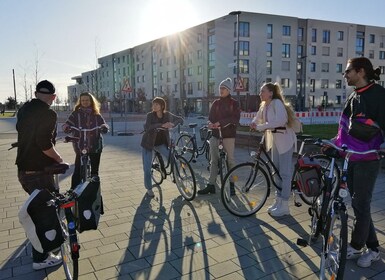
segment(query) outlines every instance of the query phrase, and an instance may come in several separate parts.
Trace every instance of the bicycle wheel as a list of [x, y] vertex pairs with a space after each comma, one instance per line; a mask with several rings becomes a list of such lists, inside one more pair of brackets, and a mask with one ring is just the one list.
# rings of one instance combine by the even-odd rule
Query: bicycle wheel
[[[331, 163], [331, 159], [325, 155], [321, 154], [316, 154], [311, 156], [313, 158], [319, 161], [320, 164], [322, 169], [322, 182], [325, 182], [325, 178], [329, 177]], [[335, 163], [333, 170], [334, 175], [333, 176], [333, 185], [338, 184], [340, 177], [340, 172], [338, 167]], [[315, 197], [310, 197], [305, 195], [304, 193], [300, 192], [300, 196], [303, 201], [304, 202], [308, 205], [312, 205], [314, 198]]]
[[346, 261], [347, 247], [347, 217], [345, 211], [341, 210], [336, 210], [332, 216], [329, 216], [329, 225], [327, 233], [328, 234], [325, 238], [324, 250], [321, 256], [320, 275], [320, 279], [343, 279]]
[[163, 168], [164, 168], [163, 159], [162, 159], [160, 154], [159, 153], [155, 153], [153, 157], [151, 169], [151, 173], [153, 181], [158, 185], [161, 185], [165, 177], [164, 175]]
[[184, 157], [180, 156], [175, 156], [174, 159], [173, 175], [175, 180], [175, 183], [181, 195], [188, 201], [190, 201], [194, 199], [196, 195], [196, 183], [195, 176], [193, 170], [188, 162]]
[[226, 209], [231, 213], [237, 216], [243, 217], [253, 215], [263, 207], [270, 192], [270, 180], [265, 170], [251, 162], [246, 162], [233, 167], [227, 174], [221, 187], [221, 199]]
[[191, 162], [193, 158], [194, 154], [194, 146], [190, 136], [185, 134], [183, 135], [182, 135], [177, 139], [176, 146], [177, 147], [176, 150], [178, 155], [182, 155], [188, 162]]
[[[76, 229], [70, 208], [66, 208], [64, 209], [60, 208], [61, 225], [63, 233], [64, 241], [61, 247], [61, 251], [63, 266], [66, 276], [67, 280], [78, 280], [78, 269], [79, 247], [77, 241]], [[70, 222], [67, 223], [66, 215], [70, 215], [72, 218], [70, 218]], [[68, 213], [64, 214], [64, 212], [65, 211]]]

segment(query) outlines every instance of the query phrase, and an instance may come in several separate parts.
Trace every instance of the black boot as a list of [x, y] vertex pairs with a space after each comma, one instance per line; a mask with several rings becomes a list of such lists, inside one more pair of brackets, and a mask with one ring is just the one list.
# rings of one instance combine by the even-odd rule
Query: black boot
[[210, 193], [215, 194], [215, 185], [209, 184], [207, 184], [206, 188], [198, 191], [197, 193], [200, 194], [208, 194]]

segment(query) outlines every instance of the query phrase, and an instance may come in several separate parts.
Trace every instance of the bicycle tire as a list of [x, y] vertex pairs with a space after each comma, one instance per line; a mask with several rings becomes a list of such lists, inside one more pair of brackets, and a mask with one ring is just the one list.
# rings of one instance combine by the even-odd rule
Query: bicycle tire
[[[234, 215], [241, 217], [251, 216], [260, 210], [265, 203], [270, 193], [270, 178], [264, 169], [252, 162], [248, 162], [235, 165], [226, 175], [223, 183], [221, 187], [221, 196], [222, 202], [227, 210]], [[234, 184], [234, 194], [231, 193], [231, 186], [230, 182]]]
[[[67, 280], [78, 280], [78, 271], [79, 267], [78, 260], [79, 255], [72, 252], [73, 242], [77, 243], [76, 228], [75, 223], [72, 216], [70, 223], [67, 223], [66, 215], [63, 210], [72, 211], [69, 209], [63, 209], [59, 208], [61, 212], [59, 215], [61, 217], [61, 224], [64, 240], [61, 246], [61, 251], [63, 267]], [[73, 228], [69, 229], [68, 224], [72, 224]]]
[[194, 144], [190, 136], [186, 134], [182, 134], [177, 140], [176, 145], [176, 147], [179, 147], [176, 149], [178, 155], [182, 155], [188, 162], [191, 162], [194, 156], [195, 151], [194, 146]]
[[347, 229], [347, 217], [346, 212], [340, 209], [335, 211], [332, 217], [329, 213], [327, 224], [328, 224], [327, 231], [327, 236], [324, 241], [324, 251], [321, 256], [320, 275], [320, 279], [336, 279], [338, 280], [343, 279], [345, 268], [346, 263], [347, 247], [347, 240], [348, 236]]
[[[324, 182], [328, 175], [328, 170], [330, 170], [331, 159], [325, 155], [321, 154], [314, 154], [316, 155], [311, 155], [311, 157], [319, 161], [321, 166], [322, 176], [322, 177], [321, 181]], [[306, 196], [304, 193], [300, 192], [299, 195], [304, 203], [311, 206], [314, 200], [314, 197]], [[335, 164], [333, 170], [334, 176], [333, 184], [338, 184], [338, 183], [340, 179], [340, 173], [339, 168], [337, 164]]]
[[165, 177], [164, 171], [164, 164], [160, 154], [159, 153], [155, 153], [153, 157], [151, 168], [151, 173], [152, 179], [157, 185], [161, 185]]
[[197, 190], [196, 189], [196, 184], [195, 175], [191, 166], [187, 160], [184, 157], [176, 155], [174, 159], [173, 175], [175, 180], [175, 183], [180, 193], [187, 201], [191, 201], [195, 198]]

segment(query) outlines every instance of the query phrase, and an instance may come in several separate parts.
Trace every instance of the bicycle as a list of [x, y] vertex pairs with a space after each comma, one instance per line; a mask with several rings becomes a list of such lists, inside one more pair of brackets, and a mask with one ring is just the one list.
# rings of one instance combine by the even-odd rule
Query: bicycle
[[199, 156], [204, 154], [209, 163], [210, 161], [210, 147], [209, 140], [212, 135], [211, 130], [208, 129], [207, 125], [205, 125], [200, 128], [202, 144], [199, 148], [197, 144], [196, 134], [196, 130], [197, 124], [195, 123], [191, 123], [187, 126], [192, 129], [192, 135], [190, 135], [186, 132], [182, 132], [181, 136], [176, 140], [176, 146], [180, 147], [181, 155], [189, 162], [196, 162], [196, 160]]
[[345, 201], [349, 194], [347, 186], [347, 170], [350, 156], [354, 154], [358, 154], [362, 155], [372, 153], [377, 153], [382, 159], [385, 155], [383, 151], [372, 150], [360, 152], [348, 149], [346, 145], [339, 147], [329, 140], [319, 139], [314, 140], [314, 144], [322, 147], [326, 146], [330, 148], [324, 153], [331, 158], [331, 166], [330, 170], [332, 171], [336, 159], [340, 158], [342, 153], [343, 163], [338, 183], [334, 184], [334, 179], [330, 172], [325, 180], [325, 184], [320, 193], [314, 200], [309, 210], [309, 214], [311, 217], [309, 240], [298, 239], [297, 244], [301, 246], [306, 246], [316, 241], [321, 234], [322, 238], [322, 246], [319, 279], [343, 279], [346, 262], [348, 230], [347, 223], [348, 216]]
[[[194, 199], [196, 195], [196, 182], [195, 175], [191, 166], [187, 160], [177, 152], [177, 148], [172, 137], [170, 137], [170, 142], [167, 159], [166, 165], [160, 152], [156, 150], [153, 157], [151, 171], [153, 180], [157, 185], [161, 185], [162, 183], [167, 177], [172, 175], [172, 180], [176, 185], [181, 195], [188, 201], [190, 201]], [[157, 131], [164, 130], [168, 129], [162, 128], [157, 128]], [[168, 131], [169, 133], [174, 129], [169, 129]]]
[[93, 128], [89, 129], [78, 127], [71, 126], [64, 132], [70, 133], [74, 130], [78, 131], [80, 135], [79, 137], [70, 136], [66, 136], [64, 142], [69, 142], [78, 143], [78, 148], [81, 153], [80, 160], [81, 165], [80, 169], [81, 183], [85, 182], [91, 178], [91, 163], [89, 155], [89, 149], [87, 146], [87, 132], [92, 132], [97, 130], [104, 134], [108, 132], [108, 129], [104, 126], [97, 126]]
[[[256, 151], [252, 151], [250, 155], [254, 161], [244, 162], [233, 167], [226, 175], [221, 186], [221, 199], [226, 209], [231, 213], [237, 216], [244, 217], [253, 215], [263, 207], [270, 194], [272, 184], [278, 189], [282, 189], [278, 186], [277, 181], [282, 180], [277, 168], [272, 161], [265, 148], [263, 135]], [[309, 205], [313, 203], [313, 197], [308, 196], [301, 190], [297, 180], [299, 170], [296, 166], [293, 171], [291, 183], [291, 187], [294, 198], [295, 206], [299, 207], [303, 205], [297, 201], [297, 194], [301, 197], [302, 201]], [[330, 172], [330, 159], [326, 156], [322, 154], [315, 154], [308, 157], [321, 165], [323, 177]], [[298, 139], [302, 141], [299, 151], [297, 155], [297, 160], [305, 156], [303, 149], [306, 141], [304, 140], [309, 136], [300, 136], [299, 134]], [[333, 178], [337, 181], [339, 174], [337, 171], [333, 171]], [[336, 166], [334, 170], [339, 170]]]

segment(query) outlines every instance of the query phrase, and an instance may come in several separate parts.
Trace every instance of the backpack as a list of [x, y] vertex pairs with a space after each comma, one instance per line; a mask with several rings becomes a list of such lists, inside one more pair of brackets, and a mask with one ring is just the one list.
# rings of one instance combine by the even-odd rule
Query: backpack
[[305, 156], [298, 159], [296, 164], [296, 168], [297, 172], [296, 173], [295, 180], [298, 186], [302, 193], [309, 197], [318, 196], [321, 192], [322, 187], [321, 180], [322, 173], [321, 172], [321, 167], [320, 163], [316, 158]]

